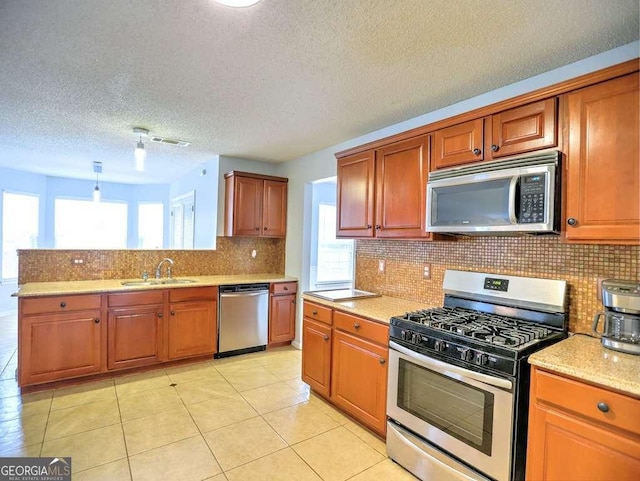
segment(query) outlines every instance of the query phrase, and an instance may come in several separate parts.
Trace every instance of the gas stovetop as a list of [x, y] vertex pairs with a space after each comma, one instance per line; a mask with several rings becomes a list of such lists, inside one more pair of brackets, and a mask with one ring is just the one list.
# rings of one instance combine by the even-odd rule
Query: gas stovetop
[[405, 348], [446, 362], [482, 372], [518, 376], [519, 365], [532, 353], [565, 337], [567, 329], [566, 282], [561, 281], [446, 270], [443, 286], [445, 294], [444, 306], [411, 312], [392, 317], [390, 321], [390, 341]]
[[552, 330], [541, 325], [504, 316], [456, 307], [441, 307], [406, 313], [400, 319], [430, 327], [434, 330], [454, 333], [465, 337], [508, 348], [517, 348], [538, 339], [543, 339], [553, 334]]

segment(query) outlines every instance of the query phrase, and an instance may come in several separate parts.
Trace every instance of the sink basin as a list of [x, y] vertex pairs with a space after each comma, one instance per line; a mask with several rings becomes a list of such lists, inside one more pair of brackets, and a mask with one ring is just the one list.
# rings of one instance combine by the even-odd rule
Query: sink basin
[[177, 284], [189, 284], [197, 282], [197, 281], [190, 279], [154, 279], [150, 280], [125, 281], [121, 283], [124, 286], [134, 287], [137, 286], [152, 286], [156, 285]]

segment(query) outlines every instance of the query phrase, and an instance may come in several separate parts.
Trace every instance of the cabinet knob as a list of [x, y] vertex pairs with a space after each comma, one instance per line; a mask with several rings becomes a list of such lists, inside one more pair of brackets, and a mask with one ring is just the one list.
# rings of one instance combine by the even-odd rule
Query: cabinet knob
[[367, 224], [366, 228], [369, 229], [373, 228], [372, 227], [372, 225], [368, 224]]
[[287, 286], [283, 286], [283, 290], [288, 291], [288, 287]]
[[294, 299], [290, 302], [292, 302], [292, 304], [296, 304], [296, 300]]
[[66, 306], [66, 301], [65, 303], [64, 301], [60, 303], [60, 307], [63, 308], [67, 307]]
[[571, 217], [567, 219], [567, 224], [571, 226], [576, 226], [578, 222], [577, 219]]
[[258, 231], [259, 231], [259, 227], [255, 227], [255, 230]]
[[480, 149], [476, 148], [474, 148], [472, 152], [473, 152], [473, 154], [477, 156], [480, 155], [482, 151]]
[[376, 230], [380, 230], [381, 228], [381, 226], [380, 225], [376, 225], [375, 228]]
[[383, 365], [385, 364], [386, 360], [384, 358], [380, 358], [379, 361], [380, 364]]
[[175, 315], [175, 311], [171, 310], [173, 311], [170, 311], [170, 315], [174, 316]]
[[323, 339], [325, 340], [323, 341], [328, 341], [330, 339], [328, 335], [324, 335]]
[[94, 321], [94, 323], [99, 324], [100, 322], [100, 318], [95, 318]]
[[159, 313], [157, 314], [158, 318], [162, 318], [163, 316], [163, 314], [161, 313]]
[[268, 231], [268, 227], [265, 226], [263, 229], [266, 231], [267, 229]]
[[498, 151], [500, 147], [496, 144], [492, 144], [491, 147], [491, 149], [493, 152], [497, 152]]
[[355, 329], [359, 329], [360, 328], [360, 324], [358, 323], [354, 323], [354, 327]]
[[315, 316], [319, 313], [315, 310], [313, 312], [312, 310], [312, 315]]
[[608, 412], [610, 408], [609, 407], [605, 402], [599, 402], [597, 405], [597, 407], [601, 412], [606, 413]]

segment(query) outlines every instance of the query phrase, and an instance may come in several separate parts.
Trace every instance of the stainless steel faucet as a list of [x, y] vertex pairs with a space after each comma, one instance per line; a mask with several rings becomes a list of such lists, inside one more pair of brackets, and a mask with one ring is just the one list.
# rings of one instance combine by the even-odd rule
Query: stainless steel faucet
[[173, 260], [169, 258], [165, 258], [158, 264], [155, 275], [156, 279], [160, 279], [161, 277], [161, 268], [163, 264], [163, 263], [168, 262], [169, 264], [167, 267], [167, 278], [171, 280], [171, 268], [174, 264]]

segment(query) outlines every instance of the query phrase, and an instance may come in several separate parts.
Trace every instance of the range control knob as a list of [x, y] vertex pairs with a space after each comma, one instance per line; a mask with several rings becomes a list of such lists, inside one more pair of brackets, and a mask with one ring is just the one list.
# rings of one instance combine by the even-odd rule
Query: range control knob
[[420, 335], [414, 332], [411, 337], [411, 342], [414, 344], [419, 344], [420, 342]]
[[470, 362], [474, 360], [474, 353], [471, 349], [467, 349], [460, 352], [462, 360]]
[[475, 356], [475, 364], [480, 365], [487, 365], [488, 361], [488, 357], [487, 354], [481, 353], [476, 353]]
[[445, 351], [447, 347], [447, 345], [445, 341], [438, 340], [434, 342], [434, 347], [436, 351], [441, 352]]
[[413, 333], [410, 331], [402, 331], [402, 339], [408, 342], [411, 342]]

